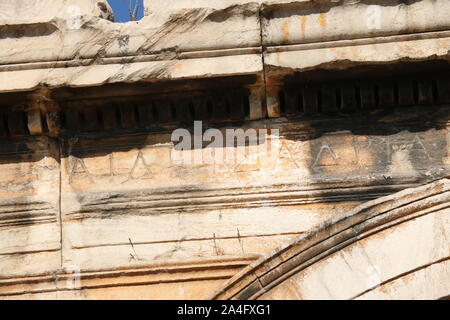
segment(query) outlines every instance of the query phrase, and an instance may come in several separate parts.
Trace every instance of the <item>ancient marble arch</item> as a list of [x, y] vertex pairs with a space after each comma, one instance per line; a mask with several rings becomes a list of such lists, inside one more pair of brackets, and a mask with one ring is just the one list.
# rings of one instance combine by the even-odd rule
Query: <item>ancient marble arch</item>
[[[213, 0], [145, 1], [145, 16], [138, 22], [114, 23], [112, 11], [105, 0], [62, 1], [2, 0], [0, 6], [0, 293], [1, 299], [441, 299], [450, 297], [449, 121], [450, 99], [450, 2], [446, 0], [362, 0], [358, 1], [320, 0]], [[229, 132], [233, 133], [231, 142], [222, 140]], [[176, 149], [183, 135], [185, 144]]]

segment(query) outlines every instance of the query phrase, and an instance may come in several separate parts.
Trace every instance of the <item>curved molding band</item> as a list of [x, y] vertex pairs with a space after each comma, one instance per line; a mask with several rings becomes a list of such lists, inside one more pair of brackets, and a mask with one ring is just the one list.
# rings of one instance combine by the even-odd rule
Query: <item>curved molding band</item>
[[[373, 295], [373, 291], [388, 283], [393, 283], [402, 277], [402, 283], [396, 283], [397, 287], [405, 286], [403, 276], [427, 277], [422, 271], [431, 270], [434, 274], [439, 266], [441, 276], [449, 277], [450, 273], [445, 265], [450, 264], [450, 246], [448, 241], [450, 234], [450, 182], [447, 178], [436, 182], [403, 191], [362, 204], [343, 216], [338, 216], [305, 234], [300, 236], [286, 246], [248, 266], [228, 281], [224, 285], [212, 298], [217, 299], [230, 299], [285, 298], [347, 298], [379, 298]], [[381, 269], [378, 282], [371, 286], [370, 281], [364, 282], [354, 267], [360, 265], [371, 267], [372, 263], [386, 266], [385, 272]], [[314, 284], [309, 288], [326, 287], [326, 293], [305, 294], [308, 283]], [[284, 290], [290, 291], [294, 290], [297, 294], [275, 292], [280, 287], [290, 282]], [[387, 297], [395, 299], [404, 297], [391, 294]], [[426, 296], [423, 298], [439, 298], [439, 296]], [[450, 290], [450, 284], [441, 290]], [[443, 282], [439, 276], [435, 282]], [[327, 278], [334, 277], [331, 282]], [[348, 290], [343, 287], [353, 287]], [[384, 288], [385, 295], [388, 290]]]

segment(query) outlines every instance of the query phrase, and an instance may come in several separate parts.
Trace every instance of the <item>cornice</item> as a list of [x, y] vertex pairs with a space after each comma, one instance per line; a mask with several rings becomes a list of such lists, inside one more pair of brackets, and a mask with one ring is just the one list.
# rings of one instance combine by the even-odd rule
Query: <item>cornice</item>
[[[171, 283], [195, 281], [227, 280], [237, 272], [260, 256], [250, 255], [230, 256], [222, 258], [209, 258], [180, 262], [170, 262], [149, 264], [127, 268], [103, 269], [86, 269], [76, 270], [71, 267], [63, 268], [47, 274], [34, 275], [12, 278], [0, 278], [0, 298], [12, 298], [26, 294], [39, 294], [66, 291], [76, 293], [80, 291], [101, 288], [108, 288], [130, 286], [138, 286]], [[67, 282], [77, 285], [68, 287]]]
[[[151, 1], [147, 6], [147, 15], [141, 21], [119, 24], [95, 17], [87, 18], [78, 30], [67, 29], [67, 20], [41, 20], [42, 35], [15, 37], [15, 25], [8, 25], [10, 37], [0, 38], [0, 92], [29, 91], [44, 85], [50, 88], [98, 86], [109, 83], [134, 83], [142, 81], [158, 82], [167, 80], [224, 77], [248, 74], [265, 75], [267, 85], [279, 82], [280, 77], [301, 71], [326, 68], [343, 69], [356, 64], [391, 63], [408, 60], [422, 61], [438, 58], [448, 60], [450, 22], [445, 13], [448, 8], [448, 2], [444, 0], [433, 1], [423, 0], [406, 5], [394, 0], [372, 1], [360, 1], [351, 4], [345, 1], [210, 1], [206, 2], [182, 1], [170, 6], [160, 1]], [[373, 29], [365, 23], [371, 13], [369, 8], [376, 8], [381, 20], [380, 25]], [[415, 19], [408, 19], [413, 14]]]

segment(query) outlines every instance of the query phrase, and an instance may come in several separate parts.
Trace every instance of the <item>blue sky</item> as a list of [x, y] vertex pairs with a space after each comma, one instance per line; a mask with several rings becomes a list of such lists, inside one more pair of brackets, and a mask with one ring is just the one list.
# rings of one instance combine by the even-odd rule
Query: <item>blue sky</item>
[[130, 20], [129, 17], [128, 5], [129, 1], [133, 1], [132, 2], [134, 8], [136, 1], [140, 1], [140, 9], [138, 13], [138, 19], [142, 18], [143, 14], [143, 0], [113, 0], [108, 0], [108, 2], [112, 8], [114, 12], [116, 22], [125, 22]]

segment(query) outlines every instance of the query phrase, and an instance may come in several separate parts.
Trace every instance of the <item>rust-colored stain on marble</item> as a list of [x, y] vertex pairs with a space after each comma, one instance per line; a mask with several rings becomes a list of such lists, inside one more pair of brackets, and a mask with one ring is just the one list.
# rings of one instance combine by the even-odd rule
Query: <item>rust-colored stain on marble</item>
[[306, 25], [307, 16], [302, 16], [300, 20], [300, 22], [301, 32], [303, 36], [305, 35], [305, 31]]
[[282, 27], [283, 37], [283, 41], [288, 41], [289, 39], [289, 22], [287, 21], [285, 22], [284, 22]]
[[424, 50], [417, 49], [414, 47], [407, 45], [399, 45], [398, 49], [402, 55], [407, 56], [413, 56], [426, 54], [422, 51]]
[[324, 13], [320, 13], [319, 16], [319, 25], [323, 27], [325, 27], [327, 23], [326, 18], [326, 14]]
[[177, 72], [181, 70], [182, 67], [183, 66], [179, 63], [176, 64], [171, 67], [171, 72]]

